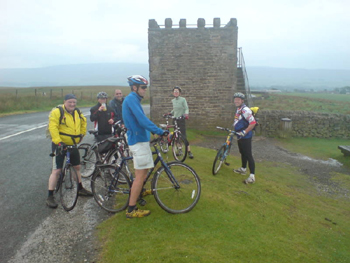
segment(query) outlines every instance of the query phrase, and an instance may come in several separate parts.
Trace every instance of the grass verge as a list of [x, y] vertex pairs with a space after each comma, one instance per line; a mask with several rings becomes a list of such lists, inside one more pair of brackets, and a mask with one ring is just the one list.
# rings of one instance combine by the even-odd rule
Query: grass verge
[[[224, 166], [216, 177], [211, 174], [212, 163], [216, 153], [214, 150], [192, 146], [196, 155], [195, 159], [185, 161], [195, 169], [201, 178], [202, 188], [201, 199], [195, 208], [187, 214], [173, 215], [162, 210], [151, 195], [146, 197], [148, 204], [144, 207], [153, 213], [147, 218], [126, 220], [124, 212], [114, 215], [98, 227], [98, 234], [103, 245], [100, 262], [346, 262], [350, 257], [350, 244], [349, 199], [329, 196], [320, 196], [307, 178], [294, 167], [282, 163], [266, 162], [256, 164], [259, 174], [255, 185], [243, 185], [244, 176], [232, 174], [231, 167]], [[349, 185], [348, 175], [338, 174], [333, 178], [338, 182], [344, 182]], [[237, 156], [228, 156], [232, 167], [239, 165], [240, 161]]]

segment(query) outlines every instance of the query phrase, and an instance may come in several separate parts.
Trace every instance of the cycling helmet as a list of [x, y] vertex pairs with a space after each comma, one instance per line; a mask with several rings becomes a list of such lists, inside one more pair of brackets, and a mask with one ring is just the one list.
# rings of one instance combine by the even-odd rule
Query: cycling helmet
[[235, 98], [239, 98], [243, 100], [245, 99], [245, 95], [242, 93], [238, 92], [236, 93], [235, 93], [233, 97]]
[[108, 94], [107, 93], [102, 91], [103, 92], [99, 92], [97, 95], [97, 99], [101, 99], [108, 98]]
[[140, 85], [148, 85], [148, 80], [144, 77], [141, 75], [133, 75], [127, 78], [129, 86], [131, 87], [135, 85], [137, 86]]
[[176, 88], [177, 89], [181, 92], [182, 92], [182, 89], [180, 87], [176, 86], [173, 88], [173, 92]]

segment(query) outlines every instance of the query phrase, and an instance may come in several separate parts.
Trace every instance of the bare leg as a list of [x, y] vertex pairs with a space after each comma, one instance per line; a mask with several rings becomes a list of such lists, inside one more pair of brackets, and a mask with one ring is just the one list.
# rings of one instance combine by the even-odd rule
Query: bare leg
[[59, 176], [60, 173], [62, 169], [53, 169], [51, 174], [49, 178], [48, 186], [48, 190], [55, 190], [56, 186]]
[[135, 179], [133, 182], [130, 195], [129, 202], [129, 206], [135, 206], [138, 198], [142, 190], [144, 182], [147, 176], [148, 169], [135, 169]]

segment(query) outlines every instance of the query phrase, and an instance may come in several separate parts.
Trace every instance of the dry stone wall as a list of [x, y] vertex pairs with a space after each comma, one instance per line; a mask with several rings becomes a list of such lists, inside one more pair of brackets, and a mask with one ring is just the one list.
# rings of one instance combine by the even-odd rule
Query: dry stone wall
[[[320, 113], [304, 111], [289, 111], [267, 110], [259, 110], [258, 117], [260, 126], [257, 131], [263, 135], [271, 137], [279, 136], [284, 133], [290, 136], [297, 137], [306, 137], [329, 138], [339, 138], [350, 139], [350, 115]], [[287, 118], [291, 120], [290, 131], [283, 130], [286, 126], [282, 118]]]
[[182, 96], [186, 98], [190, 111], [190, 118], [187, 123], [187, 127], [208, 129], [218, 125], [224, 125], [232, 120], [232, 113], [234, 109], [232, 98], [236, 89], [237, 75], [237, 19], [231, 19], [228, 24], [222, 27], [219, 18], [215, 18], [213, 24], [207, 27], [204, 19], [199, 18], [196, 27], [189, 27], [185, 19], [181, 19], [178, 26], [174, 26], [171, 19], [167, 18], [164, 26], [159, 26], [155, 20], [149, 20], [149, 52], [151, 112], [151, 119], [156, 123], [163, 123], [162, 114], [172, 110], [172, 87], [179, 86], [183, 89]]

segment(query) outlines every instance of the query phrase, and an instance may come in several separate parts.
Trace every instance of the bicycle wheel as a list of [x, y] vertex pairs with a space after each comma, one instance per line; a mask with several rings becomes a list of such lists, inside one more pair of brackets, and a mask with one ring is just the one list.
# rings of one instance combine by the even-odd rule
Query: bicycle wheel
[[216, 156], [214, 160], [212, 171], [213, 175], [216, 175], [219, 171], [221, 167], [225, 160], [225, 155], [226, 145], [222, 145], [220, 149], [218, 151]]
[[78, 189], [79, 184], [77, 172], [73, 166], [69, 164], [69, 165], [65, 166], [61, 179], [60, 190], [60, 197], [61, 203], [64, 209], [64, 210], [68, 211], [72, 210], [75, 206], [77, 201], [78, 195]]
[[109, 212], [115, 213], [124, 210], [128, 205], [129, 196], [131, 184], [129, 178], [121, 171], [118, 175], [114, 176], [115, 167], [111, 165], [104, 165], [106, 166], [99, 167], [92, 177], [91, 186], [95, 201], [97, 202], [100, 207]]
[[[171, 172], [172, 176], [167, 174], [164, 167], [160, 167], [155, 174], [152, 183], [152, 188], [154, 196], [157, 202], [161, 208], [170, 213], [176, 214], [189, 212], [198, 202], [200, 197], [201, 191], [201, 186], [199, 177], [193, 169], [187, 165], [183, 163], [177, 162], [172, 162], [167, 164]], [[180, 187], [175, 187], [174, 179], [179, 186]]]
[[80, 161], [81, 169], [80, 167], [81, 176], [85, 178], [90, 177], [94, 172], [96, 167], [96, 163], [99, 159], [97, 152], [95, 150], [91, 149], [91, 145], [87, 143], [82, 143], [78, 148], [80, 156]]
[[[107, 159], [106, 162], [108, 164], [114, 165], [115, 164], [120, 164], [121, 162], [120, 154], [118, 149], [116, 149], [110, 154], [109, 154]], [[128, 165], [126, 166], [125, 164], [122, 168], [122, 170], [130, 179], [131, 177], [131, 175], [135, 175], [134, 170], [133, 159], [129, 159], [131, 160], [127, 160]], [[131, 155], [129, 148], [127, 148], [123, 151], [124, 157], [130, 157]]]
[[166, 136], [162, 136], [162, 137], [159, 142], [159, 144], [160, 148], [163, 153], [167, 153], [169, 150], [168, 138]]
[[171, 143], [172, 147], [173, 157], [174, 155], [175, 160], [182, 162], [184, 162], [187, 156], [187, 142], [180, 133], [178, 136], [174, 138], [173, 139]]

